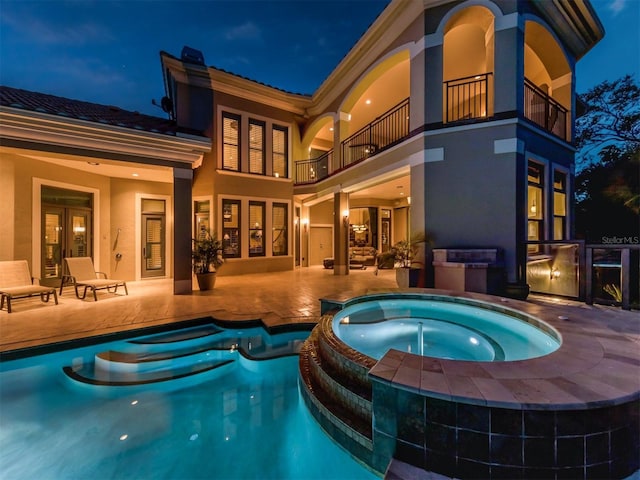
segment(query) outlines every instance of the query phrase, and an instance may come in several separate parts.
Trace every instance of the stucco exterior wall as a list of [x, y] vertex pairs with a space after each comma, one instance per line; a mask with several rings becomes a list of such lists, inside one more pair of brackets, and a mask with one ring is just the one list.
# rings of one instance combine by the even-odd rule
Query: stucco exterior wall
[[15, 163], [11, 161], [5, 156], [0, 156], [0, 203], [3, 207], [4, 226], [0, 230], [0, 261], [13, 260], [15, 247], [14, 243], [16, 226], [15, 223]]
[[[9, 154], [2, 154], [2, 191], [13, 192], [14, 218], [12, 239], [8, 238], [2, 243], [13, 241], [13, 247], [2, 245], [2, 260], [28, 259], [33, 276], [39, 277], [41, 273], [37, 267], [40, 261], [33, 258], [34, 243], [40, 245], [40, 237], [32, 238], [34, 224], [40, 232], [41, 217], [33, 215], [34, 178], [41, 179], [43, 184], [72, 189], [80, 187], [88, 187], [99, 191], [99, 205], [94, 212], [94, 232], [100, 232], [94, 243], [94, 262], [97, 269], [110, 273], [109, 259], [108, 255], [110, 238], [110, 209], [109, 205], [110, 187], [109, 177], [91, 174], [83, 171], [33, 159], [29, 157]], [[12, 247], [13, 251], [12, 256], [7, 255]]]
[[494, 154], [495, 140], [515, 137], [516, 129], [515, 124], [498, 127], [469, 129], [441, 134], [436, 137], [429, 137], [427, 143], [432, 148], [444, 148], [444, 160], [427, 163], [424, 170], [425, 212], [425, 223], [427, 231], [435, 237], [435, 248], [476, 247], [499, 247], [505, 250], [505, 259], [509, 281], [515, 281], [516, 260], [515, 256], [517, 211], [516, 204], [518, 188], [522, 192], [526, 185], [518, 186], [517, 177], [518, 162], [515, 152]]
[[[111, 210], [111, 220], [108, 231], [110, 242], [107, 254], [112, 277], [127, 280], [136, 280], [136, 262], [141, 262], [141, 252], [136, 252], [136, 236], [141, 234], [136, 228], [136, 224], [140, 225], [139, 212], [137, 215], [136, 204], [141, 196], [149, 195], [151, 199], [158, 195], [172, 197], [172, 185], [158, 182], [147, 182], [117, 178], [111, 178], [111, 188], [110, 206]], [[166, 228], [172, 239], [173, 222], [172, 201], [166, 203]], [[165, 277], [172, 277], [172, 247], [169, 243], [165, 248], [166, 266]], [[116, 257], [117, 252], [122, 255], [122, 259], [117, 262]], [[117, 245], [114, 241], [118, 235]]]

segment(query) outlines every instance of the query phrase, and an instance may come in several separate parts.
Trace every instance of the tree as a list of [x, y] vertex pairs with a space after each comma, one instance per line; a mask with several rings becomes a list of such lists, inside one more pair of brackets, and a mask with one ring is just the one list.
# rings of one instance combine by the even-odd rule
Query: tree
[[586, 108], [585, 114], [576, 120], [576, 143], [579, 150], [577, 162], [576, 191], [576, 234], [594, 243], [603, 243], [603, 237], [635, 237], [639, 235], [640, 225], [640, 89], [630, 74], [612, 82], [604, 81], [580, 97]]
[[576, 120], [576, 145], [581, 152], [580, 154], [583, 158], [588, 155], [596, 148], [616, 143], [631, 144], [640, 144], [640, 88], [635, 82], [631, 75], [627, 75], [613, 82], [605, 81], [594, 87], [579, 97], [586, 106], [586, 113]]
[[640, 233], [640, 143], [625, 147], [614, 145], [604, 147], [600, 152], [600, 161], [585, 168], [576, 176], [576, 234], [590, 242], [603, 243], [603, 237], [638, 237]]

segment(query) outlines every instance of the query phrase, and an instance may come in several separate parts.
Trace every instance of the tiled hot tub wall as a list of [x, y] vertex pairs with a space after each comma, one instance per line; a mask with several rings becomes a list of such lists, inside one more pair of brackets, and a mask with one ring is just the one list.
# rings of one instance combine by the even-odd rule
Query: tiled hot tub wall
[[[362, 422], [371, 421], [370, 429], [359, 428], [366, 443], [367, 455], [354, 454], [378, 472], [384, 472], [392, 458], [450, 477], [463, 478], [554, 478], [627, 478], [640, 470], [640, 396], [638, 378], [640, 355], [636, 323], [609, 327], [609, 321], [598, 312], [581, 309], [563, 310], [472, 293], [419, 292], [382, 293], [340, 301], [323, 300], [324, 316], [309, 339], [317, 338], [309, 355], [301, 354], [301, 378], [316, 379], [307, 385], [308, 399], [320, 404], [312, 411], [332, 436], [352, 451], [356, 431], [345, 427], [337, 437], [330, 428], [349, 424], [359, 411], [351, 407], [343, 420], [333, 418], [332, 405], [347, 407], [354, 405], [353, 396], [363, 396], [372, 413], [360, 417]], [[390, 350], [377, 362], [341, 342], [332, 331], [332, 310], [339, 310], [351, 304], [384, 298], [403, 299], [419, 298], [465, 304], [501, 312], [531, 324], [562, 340], [560, 348], [548, 355], [516, 362], [466, 362], [426, 357]], [[310, 360], [314, 360], [341, 385], [337, 389], [322, 378]], [[345, 388], [352, 390], [353, 395], [344, 395]]]
[[383, 470], [391, 456], [410, 464], [451, 477], [464, 478], [624, 478], [638, 470], [640, 461], [640, 402], [635, 401], [614, 406], [582, 410], [519, 410], [475, 405], [425, 396], [417, 392], [411, 392], [373, 378], [373, 413], [374, 469]]

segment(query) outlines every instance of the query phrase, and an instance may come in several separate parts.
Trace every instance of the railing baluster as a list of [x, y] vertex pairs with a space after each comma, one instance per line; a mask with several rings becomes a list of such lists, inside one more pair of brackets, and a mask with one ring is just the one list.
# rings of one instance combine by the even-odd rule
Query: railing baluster
[[[453, 80], [444, 81], [446, 91], [445, 96], [446, 122], [453, 122], [463, 120], [469, 120], [488, 116], [488, 107], [489, 103], [488, 92], [488, 82], [492, 72], [482, 74]], [[484, 102], [484, 113], [482, 108]]]
[[[568, 110], [561, 105], [527, 79], [525, 79], [525, 95], [524, 116], [549, 132], [565, 140], [568, 140], [566, 124], [566, 119]], [[535, 106], [543, 106], [543, 112], [540, 108], [536, 109]]]

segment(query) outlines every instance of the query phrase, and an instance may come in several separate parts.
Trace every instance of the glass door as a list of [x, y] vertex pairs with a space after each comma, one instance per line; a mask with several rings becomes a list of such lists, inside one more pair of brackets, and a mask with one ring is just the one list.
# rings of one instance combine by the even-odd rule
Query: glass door
[[67, 231], [70, 237], [67, 240], [67, 250], [65, 253], [67, 257], [84, 257], [89, 256], [89, 234], [90, 230], [89, 225], [89, 217], [88, 213], [80, 210], [71, 209], [67, 209]]
[[43, 238], [41, 242], [42, 248], [41, 260], [42, 270], [40, 277], [43, 284], [54, 285], [59, 283], [62, 275], [61, 271], [62, 267], [63, 249], [63, 240], [62, 236], [64, 220], [64, 208], [54, 207], [47, 207], [43, 211], [43, 217], [42, 226]]
[[382, 209], [381, 216], [382, 214], [381, 223], [381, 252], [386, 252], [390, 250], [391, 246], [391, 210]]
[[166, 265], [165, 254], [165, 201], [153, 199], [142, 199], [142, 262], [141, 277], [145, 278], [165, 276]]
[[44, 205], [43, 210], [42, 230], [43, 234], [42, 242], [42, 256], [41, 263], [42, 267], [41, 278], [41, 284], [49, 286], [55, 286], [59, 285], [63, 272], [63, 259], [67, 257], [78, 257], [91, 256], [91, 212], [86, 210]]

